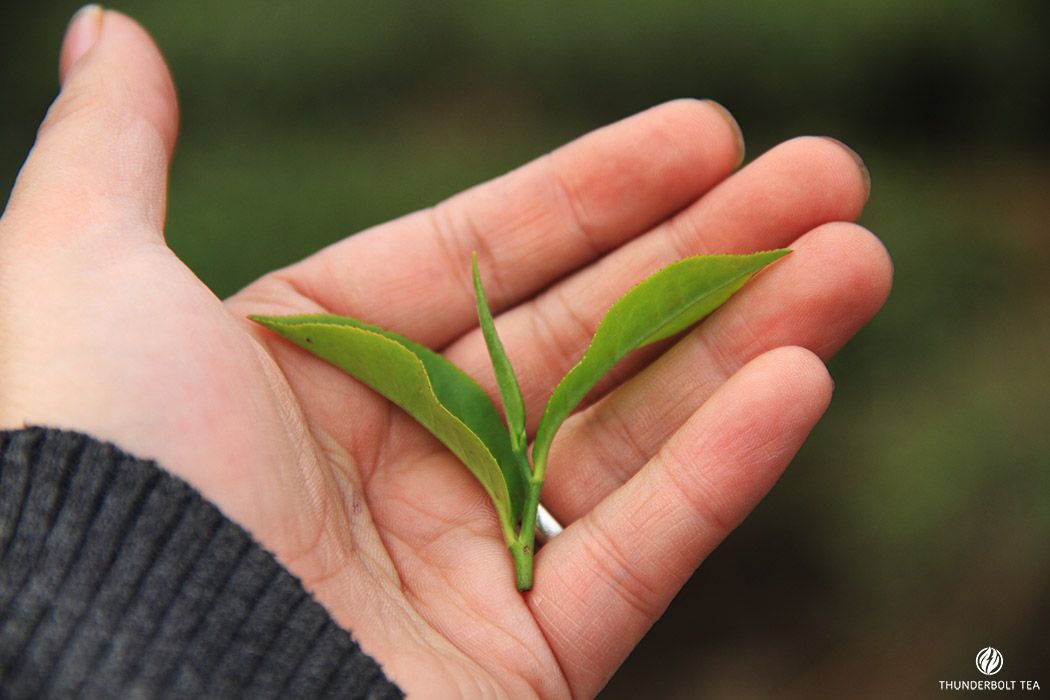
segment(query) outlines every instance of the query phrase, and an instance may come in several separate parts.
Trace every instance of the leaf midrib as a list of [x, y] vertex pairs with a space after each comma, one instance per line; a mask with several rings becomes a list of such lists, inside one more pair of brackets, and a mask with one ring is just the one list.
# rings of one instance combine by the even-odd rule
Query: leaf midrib
[[[510, 505], [510, 493], [496, 459], [489, 447], [479, 435], [457, 415], [448, 409], [446, 405], [435, 390], [429, 373], [424, 362], [413, 352], [397, 341], [381, 333], [357, 326], [350, 326], [359, 332], [380, 338], [387, 342], [392, 343], [406, 350], [411, 358], [421, 371], [426, 388], [434, 398], [441, 409], [468, 433], [472, 435], [491, 457], [492, 462], [501, 473], [501, 477], [498, 481], [505, 493], [506, 501], [511, 512], [506, 513], [508, 520], [513, 519], [512, 514], [513, 509]], [[347, 328], [347, 325], [328, 322], [310, 321], [302, 324], [280, 323], [286, 327], [294, 327], [298, 325], [310, 325], [318, 327], [340, 329]], [[467, 378], [481, 389], [480, 385], [471, 376], [464, 374]], [[406, 411], [405, 407], [398, 406], [402, 411]], [[355, 377], [356, 381], [363, 381]]]
[[[730, 286], [741, 278], [753, 273], [754, 269], [737, 275], [708, 291], [702, 295], [685, 304], [681, 305], [674, 311], [672, 321], [665, 322], [656, 329], [637, 338], [632, 338], [629, 344], [636, 349], [644, 346], [646, 339], [657, 335], [661, 329], [668, 327], [682, 312], [705, 298], [713, 295], [719, 291]], [[561, 386], [571, 377], [576, 368], [582, 365], [588, 357], [606, 322], [613, 307], [610, 307], [602, 321], [596, 329], [591, 341], [580, 360], [575, 364], [557, 385], [551, 395], [553, 397]], [[621, 299], [629, 295], [652, 278], [648, 277], [635, 285], [622, 295]]]

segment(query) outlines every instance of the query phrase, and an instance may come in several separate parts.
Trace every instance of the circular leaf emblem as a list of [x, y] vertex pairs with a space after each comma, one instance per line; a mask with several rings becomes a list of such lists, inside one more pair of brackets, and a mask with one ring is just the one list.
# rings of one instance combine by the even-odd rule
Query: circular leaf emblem
[[976, 667], [982, 674], [990, 676], [999, 672], [1003, 666], [1003, 655], [996, 649], [990, 646], [984, 648], [979, 651], [976, 657]]

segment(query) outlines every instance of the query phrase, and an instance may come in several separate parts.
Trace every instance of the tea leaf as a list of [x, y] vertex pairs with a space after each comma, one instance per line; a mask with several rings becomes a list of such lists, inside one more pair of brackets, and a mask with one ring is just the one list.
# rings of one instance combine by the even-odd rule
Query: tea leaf
[[479, 319], [485, 342], [490, 356], [501, 397], [512, 446], [517, 458], [524, 478], [528, 479], [529, 471], [526, 453], [527, 445], [524, 402], [516, 376], [495, 329], [494, 322], [482, 284], [475, 253], [472, 257], [472, 274]]
[[700, 320], [723, 304], [761, 268], [791, 251], [782, 249], [748, 255], [712, 255], [687, 258], [670, 265], [641, 282], [613, 304], [600, 323], [590, 345], [581, 359], [565, 376], [554, 390], [545, 408], [533, 447], [534, 471], [541, 479], [553, 437], [563, 422], [592, 388], [619, 360], [635, 349], [674, 335]]
[[442, 356], [417, 343], [395, 333], [351, 318], [334, 315], [302, 315], [281, 317], [254, 316], [250, 318], [352, 375], [402, 408], [431, 432], [463, 462], [481, 483], [495, 504], [506, 536], [519, 522], [524, 497], [524, 486], [506, 430], [497, 410], [483, 389], [471, 378]]

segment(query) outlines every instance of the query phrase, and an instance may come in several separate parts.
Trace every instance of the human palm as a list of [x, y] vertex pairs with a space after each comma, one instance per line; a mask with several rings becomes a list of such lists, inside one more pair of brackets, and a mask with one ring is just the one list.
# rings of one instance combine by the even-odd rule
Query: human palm
[[[832, 387], [821, 362], [870, 319], [889, 291], [890, 265], [878, 240], [853, 223], [868, 193], [865, 177], [850, 151], [827, 139], [803, 138], [782, 144], [731, 176], [743, 153], [735, 123], [713, 102], [672, 102], [592, 133], [520, 169], [424, 211], [353, 236], [220, 301], [163, 245], [164, 185], [177, 119], [170, 77], [147, 35], [126, 17], [109, 11], [97, 19], [102, 34], [89, 50], [76, 23], [63, 48], [63, 85], [0, 223], [0, 378], [5, 389], [0, 425], [45, 424], [83, 430], [157, 462], [195, 486], [276, 555], [403, 688], [432, 695], [587, 696], [597, 692], [703, 559], [773, 484], [826, 406]], [[502, 337], [522, 384], [531, 431], [554, 384], [580, 356], [601, 315], [630, 285], [679, 257], [706, 252], [747, 252], [786, 245], [796, 253], [768, 270], [701, 326], [674, 343], [632, 354], [563, 428], [553, 450], [542, 501], [568, 528], [538, 552], [534, 590], [520, 595], [491, 503], [463, 465], [413, 420], [346, 374], [246, 320], [248, 314], [340, 313], [388, 327], [440, 351], [497, 395], [474, 311], [468, 260], [477, 249]]]

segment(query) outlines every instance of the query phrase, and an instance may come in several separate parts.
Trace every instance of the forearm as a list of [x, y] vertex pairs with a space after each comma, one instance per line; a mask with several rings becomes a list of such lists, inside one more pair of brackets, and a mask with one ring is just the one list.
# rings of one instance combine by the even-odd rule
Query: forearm
[[0, 433], [0, 685], [10, 697], [84, 695], [89, 697], [134, 694], [197, 697], [207, 696], [394, 697], [401, 695], [379, 667], [275, 559], [189, 486], [147, 461], [140, 460], [80, 434], [35, 428]]

